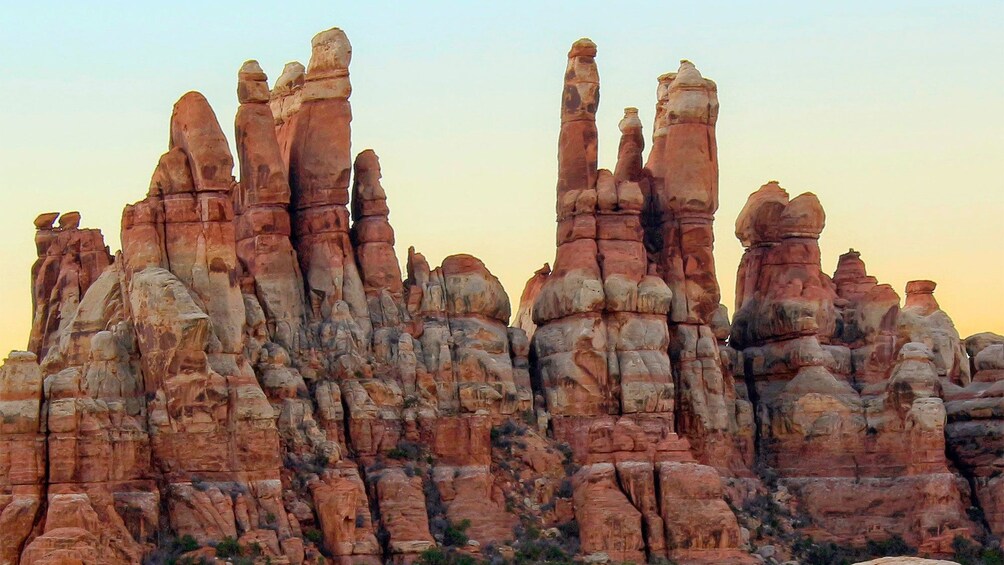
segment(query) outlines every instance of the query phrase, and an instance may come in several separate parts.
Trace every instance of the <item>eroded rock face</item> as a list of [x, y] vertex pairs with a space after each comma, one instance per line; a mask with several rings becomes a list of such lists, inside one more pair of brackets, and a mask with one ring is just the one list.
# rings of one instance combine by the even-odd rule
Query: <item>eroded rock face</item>
[[229, 540], [273, 563], [411, 564], [427, 549], [455, 544], [478, 558], [513, 557], [537, 536], [590, 562], [751, 563], [748, 502], [768, 495], [798, 511], [800, 534], [852, 544], [896, 534], [930, 554], [948, 554], [954, 537], [1003, 536], [1004, 337], [984, 333], [962, 341], [935, 299], [933, 281], [911, 281], [902, 306], [896, 292], [869, 276], [857, 251], [842, 255], [832, 278], [822, 272], [818, 240], [826, 219], [811, 192], [792, 199], [775, 181], [751, 195], [735, 226], [746, 253], [739, 268], [735, 317], [719, 301], [711, 225], [718, 206], [717, 87], [688, 62], [660, 78], [650, 154], [637, 108], [625, 108], [614, 172], [597, 169], [597, 45], [582, 38], [569, 51], [560, 113], [555, 259], [530, 278], [515, 316], [500, 281], [475, 256], [452, 254], [435, 267], [412, 247], [401, 269], [378, 155], [368, 148], [352, 158], [348, 38], [336, 27], [314, 36], [309, 64], [288, 63], [271, 89], [258, 62], [246, 61], [238, 72], [235, 130], [239, 180], [225, 135], [204, 96], [185, 93], [171, 113], [169, 146], [155, 168], [146, 197], [122, 211], [122, 251], [112, 259], [98, 230], [80, 228], [79, 213], [43, 214], [35, 220], [38, 259], [32, 270], [34, 317], [28, 352], [11, 352], [0, 372], [0, 563], [133, 563], [177, 556], [178, 538], [202, 546], [188, 557], [212, 557], [215, 545]]
[[296, 255], [291, 242], [291, 224], [288, 209], [291, 193], [285, 165], [275, 132], [273, 115], [268, 105], [269, 92], [265, 74], [255, 61], [247, 61], [238, 73], [238, 96], [240, 104], [235, 121], [235, 132], [242, 180], [233, 192], [238, 257], [243, 270], [242, 284], [246, 284], [245, 293], [254, 294], [261, 306], [269, 332], [282, 347], [292, 348], [298, 347], [303, 320], [305, 302], [302, 277]]
[[[615, 173], [597, 169], [595, 112], [600, 98], [595, 45], [584, 38], [571, 46], [562, 101], [557, 198], [557, 247], [553, 270], [541, 270], [526, 284], [518, 323], [533, 330], [534, 359], [554, 437], [568, 444], [576, 461], [584, 465], [574, 477], [574, 503], [584, 553], [624, 561], [686, 556], [694, 560], [741, 559], [737, 520], [718, 492], [689, 500], [689, 505], [665, 504], [656, 498], [659, 463], [676, 460], [719, 480], [716, 470], [696, 463], [686, 440], [678, 435], [677, 421], [698, 441], [697, 457], [729, 467], [718, 455], [735, 453], [731, 436], [716, 450], [716, 435], [736, 430], [736, 387], [722, 371], [718, 343], [709, 326], [702, 325], [709, 296], [718, 310], [713, 263], [673, 270], [685, 252], [711, 257], [711, 240], [685, 236], [689, 248], [677, 247], [684, 224], [710, 235], [712, 214], [717, 206], [717, 164], [667, 180], [670, 164], [661, 167], [659, 179], [642, 167], [644, 139], [636, 108], [627, 108], [620, 124], [621, 136]], [[670, 145], [658, 145], [650, 159], [674, 163], [687, 162], [686, 152], [714, 155], [713, 118], [697, 116], [702, 139], [688, 127], [674, 129]], [[725, 525], [734, 533], [713, 543], [667, 544], [665, 540], [686, 538], [684, 514], [689, 507], [698, 508], [711, 520]], [[683, 111], [689, 104], [682, 95], [666, 103], [666, 112]], [[713, 97], [713, 88], [697, 75], [702, 93]], [[696, 72], [688, 62], [681, 71], [688, 76]], [[696, 183], [681, 180], [697, 173]], [[692, 88], [687, 79], [678, 88]]]
[[[67, 212], [62, 214], [54, 213], [42, 214], [35, 219], [36, 232], [35, 241], [38, 257], [31, 270], [32, 288], [33, 322], [28, 349], [41, 359], [48, 353], [54, 335], [64, 328], [69, 321], [62, 316], [71, 316], [88, 289], [112, 261], [100, 230], [79, 228], [80, 214], [76, 212]], [[54, 225], [58, 216], [58, 225]]]
[[852, 249], [840, 257], [832, 279], [838, 296], [834, 303], [837, 313], [837, 323], [832, 342], [846, 345], [851, 351], [851, 367], [854, 380], [859, 386], [879, 384], [884, 380], [891, 365], [894, 361], [897, 348], [897, 322], [900, 311], [900, 297], [889, 284], [878, 284], [877, 278], [867, 275], [864, 262], [860, 258], [860, 253]]
[[36, 356], [28, 352], [12, 352], [0, 369], [0, 443], [0, 520], [4, 534], [0, 541], [0, 558], [6, 563], [16, 563], [23, 545], [33, 529], [43, 503], [46, 468], [46, 444], [42, 414], [43, 382]]
[[[936, 303], [915, 314], [900, 308], [897, 294], [868, 275], [857, 251], [842, 255], [833, 279], [820, 272], [818, 240], [825, 218], [817, 198], [809, 193], [792, 199], [773, 181], [751, 195], [736, 224], [736, 234], [747, 248], [739, 269], [736, 315], [729, 344], [741, 349], [745, 378], [756, 391], [760, 435], [759, 456], [782, 477], [782, 483], [800, 499], [800, 504], [812, 519], [815, 535], [847, 540], [876, 531], [895, 533], [933, 553], [944, 549], [955, 534], [979, 530], [965, 513], [968, 490], [951, 471], [945, 456], [945, 379], [941, 378], [932, 340], [903, 342], [899, 328], [906, 324], [918, 325], [917, 336], [931, 327], [944, 328], [944, 321], [917, 320], [918, 315], [931, 316], [936, 310]], [[959, 347], [958, 339], [944, 348]]]
[[1004, 473], [1004, 340], [997, 334], [985, 333], [972, 336], [965, 341], [972, 365], [972, 382], [960, 389], [948, 386], [945, 394], [947, 415], [946, 438], [950, 455], [974, 486], [974, 493], [989, 528], [997, 536], [1004, 536], [1004, 483], [1001, 478]]
[[918, 280], [907, 283], [905, 304], [898, 319], [898, 335], [900, 343], [910, 341], [925, 343], [932, 351], [939, 374], [955, 384], [963, 386], [969, 383], [970, 379], [969, 365], [966, 361], [964, 347], [951, 319], [940, 307], [933, 294], [937, 285], [934, 281]]

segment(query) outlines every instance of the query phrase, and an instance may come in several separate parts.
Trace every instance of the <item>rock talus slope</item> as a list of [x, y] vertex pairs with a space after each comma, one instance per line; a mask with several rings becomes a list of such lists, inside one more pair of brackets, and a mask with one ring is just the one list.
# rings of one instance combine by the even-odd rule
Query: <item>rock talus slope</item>
[[650, 149], [637, 108], [625, 108], [614, 171], [598, 169], [599, 76], [596, 44], [581, 38], [568, 53], [559, 115], [555, 259], [529, 279], [515, 314], [500, 281], [473, 255], [451, 255], [436, 267], [412, 247], [402, 269], [390, 220], [393, 186], [383, 186], [379, 156], [369, 148], [353, 156], [349, 39], [337, 27], [314, 36], [308, 66], [289, 62], [271, 88], [258, 62], [246, 61], [237, 72], [236, 163], [216, 115], [202, 94], [190, 91], [175, 104], [169, 123], [169, 145], [155, 167], [146, 195], [122, 211], [121, 250], [112, 257], [99, 230], [81, 228], [78, 212], [41, 214], [35, 221], [38, 258], [31, 271], [34, 316], [27, 351], [10, 353], [0, 371], [0, 564], [151, 563], [237, 557], [259, 563], [405, 564], [456, 551], [487, 562], [604, 562], [750, 563], [799, 554], [799, 537], [854, 546], [900, 540], [931, 556], [950, 556], [961, 539], [995, 544], [1004, 533], [1004, 337], [982, 333], [963, 341], [935, 298], [933, 281], [909, 282], [904, 299], [869, 275], [858, 251], [842, 255], [832, 277], [822, 271], [819, 243], [826, 216], [815, 194], [791, 197], [773, 180], [751, 194], [736, 223], [736, 234], [746, 250], [739, 268], [734, 316], [721, 303], [713, 252], [713, 220], [718, 207], [717, 86], [688, 61], [658, 79]]

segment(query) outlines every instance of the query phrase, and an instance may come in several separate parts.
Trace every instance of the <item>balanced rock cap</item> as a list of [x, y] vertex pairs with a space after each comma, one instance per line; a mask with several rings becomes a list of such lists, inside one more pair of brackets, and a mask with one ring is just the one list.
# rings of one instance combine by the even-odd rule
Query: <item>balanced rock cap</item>
[[256, 60], [248, 60], [243, 64], [238, 73], [238, 83], [237, 90], [238, 100], [240, 104], [251, 103], [267, 103], [269, 100], [269, 91], [266, 75]]
[[349, 64], [351, 60], [351, 46], [345, 33], [338, 27], [316, 34], [312, 40], [312, 53], [308, 64], [303, 93], [303, 101], [336, 99], [347, 100], [351, 94], [351, 85], [349, 79]]
[[308, 78], [312, 80], [332, 76], [346, 76], [351, 59], [351, 45], [346, 34], [340, 29], [336, 27], [316, 34], [311, 40], [312, 52], [308, 66]]
[[70, 211], [62, 214], [59, 218], [59, 229], [76, 229], [80, 226], [81, 214], [77, 211]]
[[627, 130], [636, 128], [640, 130], [643, 126], [638, 114], [638, 108], [634, 107], [626, 107], [624, 110], [624, 116], [618, 125], [620, 131], [623, 133]]
[[581, 57], [595, 57], [597, 53], [597, 46], [590, 38], [581, 38], [573, 43], [568, 54], [568, 58]]
[[[688, 123], [699, 123], [714, 126], [717, 120], [718, 109], [717, 88], [714, 82], [704, 78], [694, 64], [687, 60], [682, 60], [678, 72], [674, 74], [667, 84], [665, 118], [669, 124]], [[663, 86], [660, 80], [660, 93]]]
[[34, 224], [37, 229], [51, 229], [59, 214], [59, 212], [49, 212], [41, 214], [34, 219]]
[[305, 78], [306, 70], [303, 64], [297, 61], [292, 61], [285, 64], [283, 70], [275, 84], [272, 92], [273, 96], [281, 96], [289, 93], [303, 85]]

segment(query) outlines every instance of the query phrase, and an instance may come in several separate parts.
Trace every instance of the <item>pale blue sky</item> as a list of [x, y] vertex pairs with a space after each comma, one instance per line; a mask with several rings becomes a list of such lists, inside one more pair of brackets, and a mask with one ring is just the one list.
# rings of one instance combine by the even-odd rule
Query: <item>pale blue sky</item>
[[871, 272], [900, 290], [910, 277], [939, 280], [938, 297], [965, 334], [988, 328], [1004, 333], [1004, 77], [1004, 2], [491, 2], [168, 2], [2, 2], [0, 6], [0, 68], [5, 78], [5, 102], [0, 108], [0, 235], [5, 276], [0, 277], [0, 295], [8, 318], [0, 327], [0, 349], [23, 348], [30, 319], [29, 268], [34, 256], [31, 219], [41, 211], [79, 209], [85, 226], [101, 227], [115, 250], [122, 205], [142, 198], [158, 156], [166, 149], [171, 105], [187, 90], [200, 90], [212, 102], [225, 132], [232, 138], [236, 71], [244, 60], [255, 57], [273, 80], [287, 60], [307, 60], [311, 35], [334, 25], [345, 29], [353, 44], [354, 152], [372, 146], [381, 157], [400, 255], [413, 243], [435, 263], [452, 252], [472, 252], [500, 277], [515, 301], [532, 271], [553, 258], [555, 159], [561, 84], [568, 45], [588, 35], [599, 45], [601, 165], [613, 167], [622, 107], [639, 106], [644, 123], [651, 124], [656, 78], [687, 57], [720, 86], [721, 112], [718, 131], [721, 168], [721, 207], [716, 222], [718, 274], [729, 306], [740, 249], [731, 229], [748, 193], [775, 177], [793, 194], [814, 190], [829, 214], [822, 242], [825, 271], [832, 271], [838, 254], [853, 246], [862, 252]]

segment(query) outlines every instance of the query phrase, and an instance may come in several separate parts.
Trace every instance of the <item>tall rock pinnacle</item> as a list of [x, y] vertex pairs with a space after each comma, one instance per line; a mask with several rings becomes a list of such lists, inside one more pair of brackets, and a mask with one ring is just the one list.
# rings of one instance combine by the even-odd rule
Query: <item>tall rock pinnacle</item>
[[597, 168], [597, 147], [598, 139], [595, 118], [599, 103], [599, 77], [595, 61], [596, 46], [591, 40], [584, 38], [575, 42], [569, 51], [561, 105], [561, 127], [559, 137], [558, 160], [559, 164], [558, 185], [559, 203], [566, 192], [594, 189], [596, 180]]
[[[675, 298], [646, 249], [646, 227], [679, 231], [671, 211], [660, 217], [665, 223], [643, 222], [643, 214], [652, 215], [654, 195], [649, 172], [641, 167], [645, 139], [636, 108], [625, 108], [615, 173], [597, 169], [597, 132], [595, 118], [599, 100], [599, 81], [595, 63], [596, 47], [590, 40], [578, 40], [570, 50], [562, 99], [558, 157], [557, 244], [553, 271], [539, 270], [527, 285], [522, 305], [520, 324], [533, 330], [532, 344], [553, 436], [569, 444], [575, 461], [583, 465], [573, 478], [575, 509], [584, 553], [604, 553], [617, 562], [663, 557], [740, 562], [738, 524], [723, 499], [717, 470], [695, 462], [688, 443], [677, 434], [677, 421], [700, 442], [696, 450], [703, 458], [729, 468], [729, 458], [741, 466], [741, 459], [732, 456], [728, 412], [736, 410], [735, 386], [720, 371], [716, 344], [709, 328], [675, 328], [681, 345], [675, 345], [667, 317]], [[682, 543], [691, 527], [707, 532], [717, 542]], [[685, 477], [701, 477], [701, 487], [671, 489]], [[669, 352], [675, 351], [682, 376], [677, 390]], [[699, 521], [676, 511], [684, 506], [700, 513]], [[701, 216], [710, 231], [711, 211]], [[681, 293], [686, 291], [685, 279], [677, 280]], [[708, 276], [695, 268], [692, 277]], [[706, 439], [714, 434], [721, 447]], [[522, 318], [532, 314], [532, 324]]]
[[240, 184], [234, 192], [234, 206], [237, 217], [236, 224], [237, 253], [253, 284], [253, 290], [260, 302], [268, 324], [278, 343], [289, 349], [297, 339], [302, 321], [304, 304], [303, 283], [296, 255], [290, 242], [291, 228], [288, 207], [290, 203], [290, 190], [285, 166], [275, 132], [273, 116], [268, 104], [269, 94], [266, 76], [256, 61], [245, 62], [238, 74], [238, 96], [240, 104], [235, 121], [235, 134], [241, 174]]
[[315, 321], [331, 318], [337, 302], [343, 302], [367, 335], [371, 327], [364, 293], [349, 235], [349, 186], [352, 167], [350, 129], [351, 120], [349, 66], [351, 59], [351, 46], [345, 33], [336, 27], [313, 36], [312, 53], [302, 85], [298, 65], [288, 65], [272, 93], [273, 109], [279, 107], [281, 114], [277, 117], [277, 136], [286, 156], [291, 188], [291, 208], [293, 212], [293, 236], [307, 290], [310, 317]]
[[718, 207], [718, 163], [715, 130], [718, 113], [717, 87], [713, 81], [704, 78], [690, 61], [682, 61], [678, 72], [660, 76], [655, 138], [647, 166], [653, 177], [654, 220], [655, 240], [660, 242], [659, 261], [664, 278], [675, 294], [671, 318], [674, 322], [708, 323], [719, 305], [720, 293], [716, 277], [713, 253], [713, 216]]

